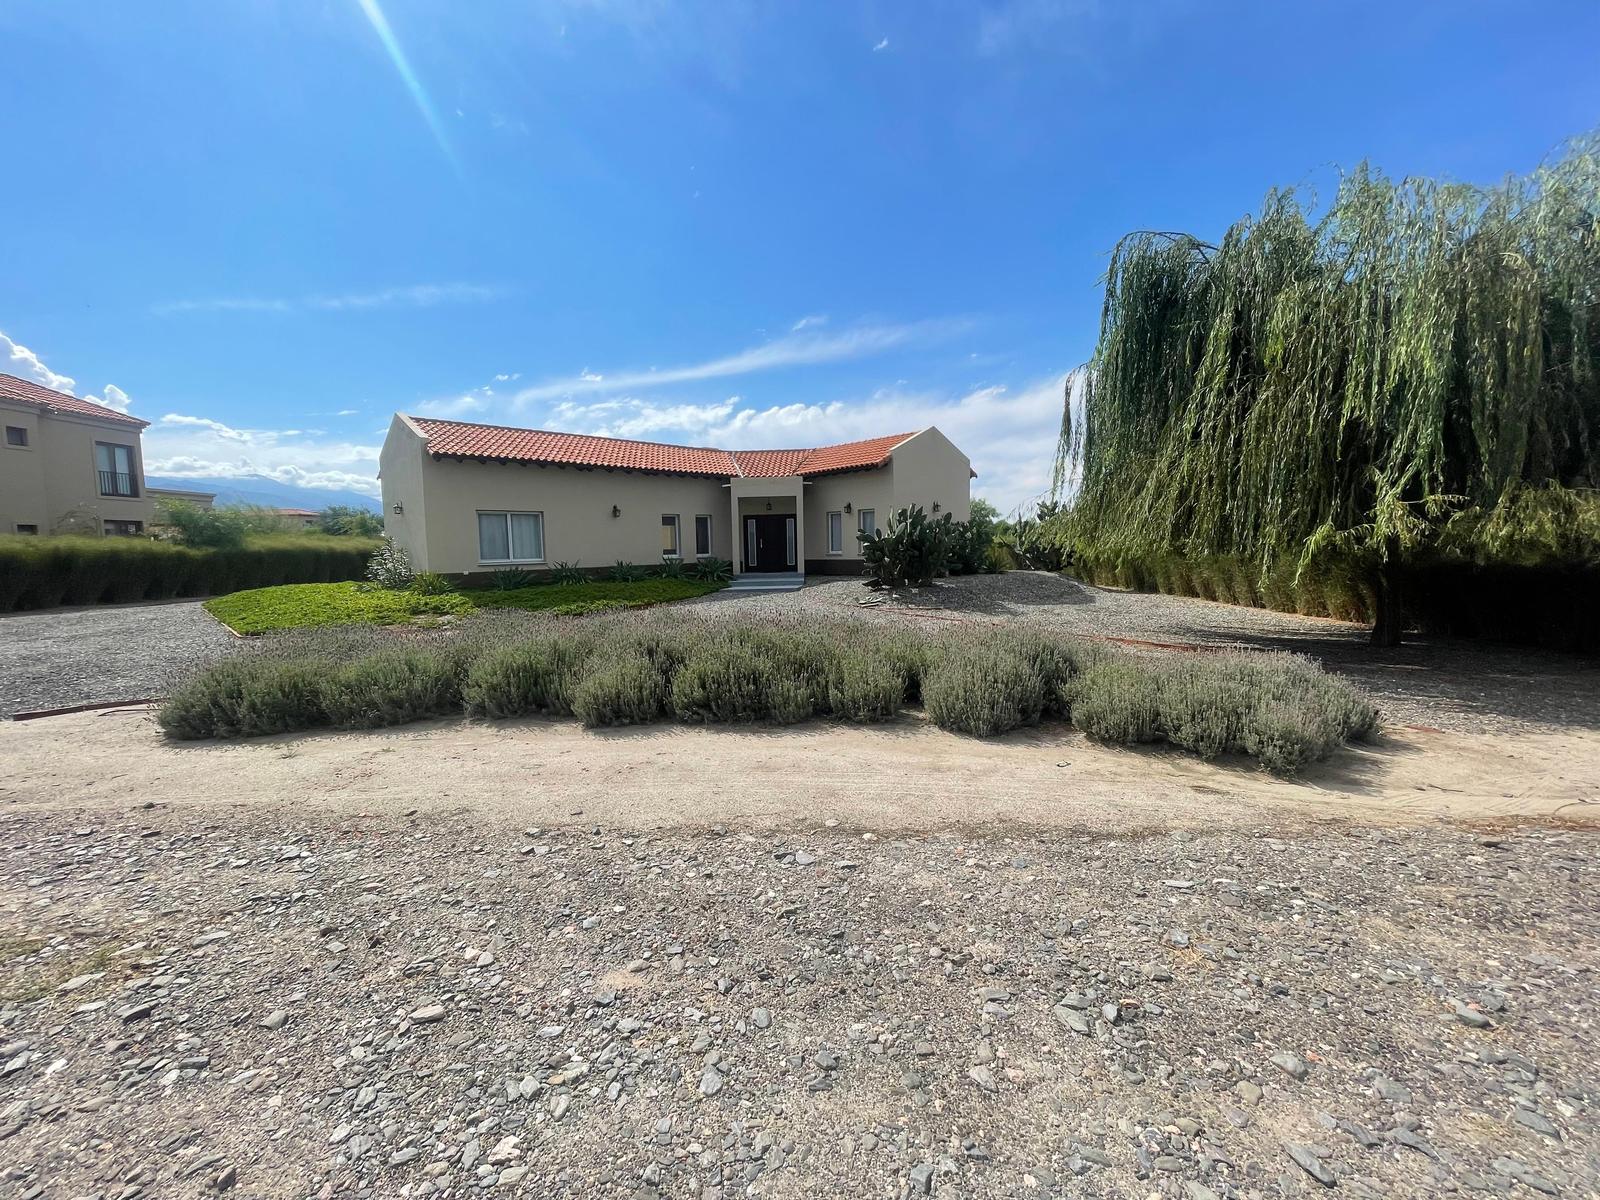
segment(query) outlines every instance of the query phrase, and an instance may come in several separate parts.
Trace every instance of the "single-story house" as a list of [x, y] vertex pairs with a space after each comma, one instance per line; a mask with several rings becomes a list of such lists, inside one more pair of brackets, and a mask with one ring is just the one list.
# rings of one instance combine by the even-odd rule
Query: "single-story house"
[[287, 524], [299, 528], [312, 529], [317, 527], [320, 522], [320, 511], [293, 507], [279, 507], [272, 511]]
[[147, 487], [146, 492], [152, 501], [159, 505], [164, 501], [187, 504], [197, 508], [209, 510], [215, 507], [216, 493], [197, 490], [157, 487]]
[[936, 428], [807, 449], [733, 451], [508, 427], [395, 414], [380, 455], [380, 473], [386, 534], [407, 550], [416, 569], [464, 576], [513, 566], [539, 570], [561, 562], [592, 568], [714, 557], [733, 562], [735, 573], [860, 573], [857, 529], [883, 528], [891, 511], [914, 504], [964, 522], [970, 514], [970, 460]]

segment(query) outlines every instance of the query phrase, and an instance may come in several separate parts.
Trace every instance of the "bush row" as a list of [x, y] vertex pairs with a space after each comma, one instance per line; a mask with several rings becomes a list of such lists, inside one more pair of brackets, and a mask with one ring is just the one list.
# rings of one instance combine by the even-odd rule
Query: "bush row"
[[590, 727], [641, 724], [670, 719], [688, 722], [790, 724], [821, 715], [856, 723], [889, 719], [918, 701], [942, 729], [991, 737], [1045, 719], [1069, 720], [1097, 739], [1123, 744], [1165, 741], [1208, 758], [1227, 753], [1249, 755], [1274, 772], [1293, 773], [1349, 739], [1368, 737], [1376, 727], [1377, 710], [1358, 690], [1305, 658], [1268, 652], [1141, 656], [1095, 643], [1014, 629], [967, 627], [929, 635], [884, 625], [820, 620], [720, 621], [655, 614], [627, 614], [563, 623], [506, 614], [467, 619], [450, 631], [388, 640], [341, 630], [272, 637], [262, 652], [228, 659], [182, 684], [160, 711], [161, 726], [173, 738], [252, 736], [319, 727], [370, 728], [459, 712], [493, 718], [539, 715], [577, 718]]
[[[1480, 564], [1440, 557], [1407, 564], [1402, 571], [1402, 592], [1407, 624], [1430, 633], [1536, 645], [1549, 649], [1590, 654], [1600, 653], [1600, 567], [1577, 565]], [[1302, 572], [1293, 561], [1279, 562], [1263, 573], [1258, 565], [1231, 556], [1098, 556], [1078, 549], [1069, 571], [1090, 583], [1192, 597], [1366, 624], [1374, 620], [1375, 604], [1371, 583], [1354, 564], [1332, 559], [1313, 563]]]
[[70, 536], [50, 537], [0, 536], [0, 611], [213, 595], [286, 583], [339, 581], [360, 578], [376, 543], [370, 540], [319, 535], [274, 535], [252, 538], [241, 548], [196, 548], [136, 538]]

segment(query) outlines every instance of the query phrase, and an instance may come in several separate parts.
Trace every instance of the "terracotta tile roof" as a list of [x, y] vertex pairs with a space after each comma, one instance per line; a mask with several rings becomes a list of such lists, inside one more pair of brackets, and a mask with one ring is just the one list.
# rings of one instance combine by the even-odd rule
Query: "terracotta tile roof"
[[725, 477], [735, 473], [732, 458], [726, 451], [556, 432], [496, 426], [419, 417], [411, 418], [427, 439], [429, 452], [436, 456], [591, 467]]
[[879, 466], [887, 461], [892, 450], [913, 435], [909, 432], [816, 448], [808, 452], [799, 465], [798, 473], [810, 476]]
[[30, 381], [0, 373], [0, 397], [41, 408], [49, 412], [86, 416], [141, 428], [147, 427], [150, 423], [99, 404], [46, 388]]
[[807, 476], [883, 466], [893, 448], [912, 435], [900, 434], [816, 448], [780, 450], [734, 451], [479, 424], [423, 417], [408, 418], [421, 430], [434, 456], [719, 477], [775, 477], [799, 474]]
[[733, 451], [732, 456], [740, 475], [747, 477], [779, 477], [795, 475], [801, 462], [811, 451], [803, 449], [786, 450]]

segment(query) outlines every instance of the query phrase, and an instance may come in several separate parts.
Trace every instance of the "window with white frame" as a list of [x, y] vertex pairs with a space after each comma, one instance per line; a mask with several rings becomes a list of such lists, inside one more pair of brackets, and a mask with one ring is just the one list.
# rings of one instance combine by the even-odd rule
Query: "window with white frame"
[[522, 563], [540, 563], [545, 561], [543, 515], [539, 512], [478, 511], [479, 561], [483, 563], [517, 562]]
[[695, 548], [697, 557], [709, 557], [712, 552], [712, 535], [711, 531], [712, 517], [708, 514], [700, 514], [695, 517]]
[[827, 552], [831, 555], [838, 555], [843, 553], [842, 534], [842, 511], [837, 511], [827, 512]]
[[662, 531], [661, 535], [662, 553], [663, 557], [670, 558], [680, 557], [679, 514], [662, 514], [661, 523]]
[[859, 530], [869, 536], [875, 536], [876, 532], [875, 517], [875, 510], [871, 508], [864, 508], [859, 510], [858, 523]]

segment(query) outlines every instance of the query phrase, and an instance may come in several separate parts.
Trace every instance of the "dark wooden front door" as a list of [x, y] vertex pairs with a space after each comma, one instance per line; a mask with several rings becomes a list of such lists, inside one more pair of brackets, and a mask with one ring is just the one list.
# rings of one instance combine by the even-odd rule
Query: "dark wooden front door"
[[781, 572], [794, 570], [794, 515], [773, 515], [745, 516], [744, 547], [744, 570], [758, 572]]

